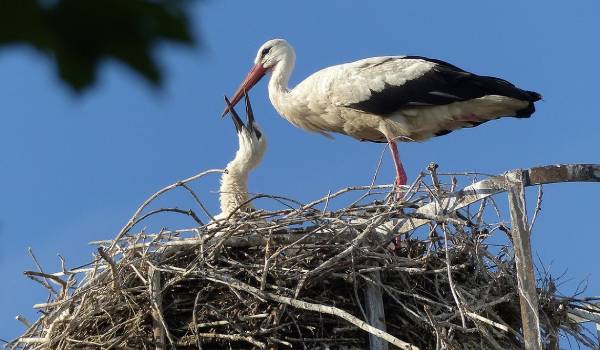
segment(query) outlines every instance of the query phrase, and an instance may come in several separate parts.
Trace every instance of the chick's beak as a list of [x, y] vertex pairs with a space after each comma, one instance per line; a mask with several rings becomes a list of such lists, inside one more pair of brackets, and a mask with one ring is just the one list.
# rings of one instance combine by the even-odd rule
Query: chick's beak
[[239, 133], [245, 126], [244, 126], [243, 122], [233, 107], [232, 103], [230, 101], [227, 97], [228, 96], [224, 96], [225, 101], [227, 105], [227, 110], [231, 111], [231, 117], [232, 119], [237, 132]]
[[248, 127], [252, 127], [254, 125], [255, 121], [254, 115], [252, 109], [249, 96], [246, 90], [244, 90], [245, 104], [246, 113], [247, 119], [247, 123]]

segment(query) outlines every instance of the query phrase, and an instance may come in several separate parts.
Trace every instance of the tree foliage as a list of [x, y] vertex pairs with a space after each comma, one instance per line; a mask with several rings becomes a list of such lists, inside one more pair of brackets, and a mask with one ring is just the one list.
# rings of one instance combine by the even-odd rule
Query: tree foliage
[[181, 0], [0, 0], [0, 47], [20, 43], [34, 47], [54, 61], [60, 76], [74, 91], [81, 92], [93, 85], [96, 79], [99, 65], [105, 59], [112, 58], [123, 63], [155, 85], [160, 85], [162, 81], [161, 72], [153, 53], [158, 42], [175, 42], [190, 46], [197, 44], [191, 33], [189, 19], [185, 11], [189, 1]]

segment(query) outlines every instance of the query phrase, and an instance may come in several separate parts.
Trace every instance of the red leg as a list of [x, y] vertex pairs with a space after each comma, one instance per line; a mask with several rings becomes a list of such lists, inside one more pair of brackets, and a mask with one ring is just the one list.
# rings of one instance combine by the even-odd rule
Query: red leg
[[[394, 164], [396, 171], [396, 182], [395, 180], [397, 186], [402, 186], [406, 185], [407, 181], [407, 176], [404, 169], [399, 157], [399, 154], [395, 140], [387, 140], [391, 151]], [[398, 236], [393, 239], [394, 251], [399, 250], [401, 245], [401, 238], [402, 237]], [[396, 194], [396, 199], [399, 200], [401, 199], [401, 195], [398, 191]]]
[[396, 172], [396, 185], [402, 186], [406, 185], [407, 181], [407, 177], [404, 169], [399, 157], [399, 153], [397, 147], [396, 142], [392, 140], [388, 140], [388, 142], [392, 155]]

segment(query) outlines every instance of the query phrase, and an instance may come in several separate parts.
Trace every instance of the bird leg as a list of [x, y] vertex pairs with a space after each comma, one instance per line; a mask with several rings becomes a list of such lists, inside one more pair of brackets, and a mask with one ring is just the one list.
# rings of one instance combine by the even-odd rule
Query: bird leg
[[[407, 176], [404, 169], [399, 157], [399, 153], [397, 148], [396, 141], [388, 139], [388, 144], [390, 148], [396, 171], [396, 178], [395, 182], [396, 188], [396, 200], [400, 201], [403, 192], [400, 192], [398, 187], [406, 185], [407, 181]], [[398, 236], [393, 239], [392, 244], [392, 250], [397, 251], [401, 246], [401, 238], [402, 237]]]
[[407, 181], [407, 176], [404, 169], [401, 160], [400, 162], [399, 154], [395, 140], [388, 140], [388, 144], [390, 148], [396, 172], [396, 177], [395, 184], [398, 186], [402, 186], [406, 185]]

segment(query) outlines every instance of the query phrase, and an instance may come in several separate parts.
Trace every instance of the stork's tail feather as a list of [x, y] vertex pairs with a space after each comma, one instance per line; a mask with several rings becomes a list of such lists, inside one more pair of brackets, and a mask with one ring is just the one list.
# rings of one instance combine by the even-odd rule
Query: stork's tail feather
[[535, 102], [540, 100], [543, 98], [541, 94], [538, 93], [533, 91], [529, 91], [525, 90], [526, 96], [527, 94], [529, 98], [528, 101], [533, 102]]

